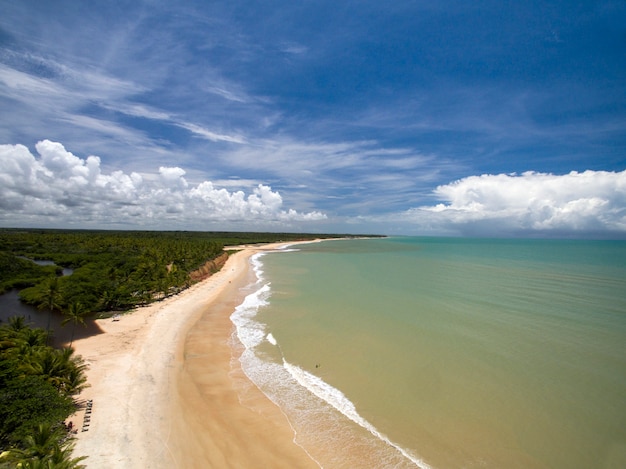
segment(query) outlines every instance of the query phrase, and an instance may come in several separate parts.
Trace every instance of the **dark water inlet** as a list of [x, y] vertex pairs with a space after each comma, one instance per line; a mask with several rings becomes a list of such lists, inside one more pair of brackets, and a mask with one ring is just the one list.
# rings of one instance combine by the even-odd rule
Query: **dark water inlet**
[[[40, 310], [33, 306], [21, 302], [19, 296], [19, 290], [13, 289], [1, 295], [0, 296], [0, 323], [6, 323], [12, 316], [22, 316], [30, 326], [45, 329], [48, 327], [48, 319], [49, 313], [45, 310]], [[58, 312], [54, 312], [50, 319], [50, 329], [53, 336], [53, 341], [54, 345], [59, 346], [65, 343], [69, 343], [74, 325], [70, 323], [64, 326], [62, 324], [64, 317]], [[85, 327], [80, 325], [75, 325], [75, 338], [77, 338], [85, 332]], [[32, 261], [39, 265], [55, 265], [54, 262], [47, 260], [33, 260], [28, 258], [24, 258]], [[73, 269], [63, 267], [62, 276], [68, 276], [73, 273]], [[86, 324], [93, 322], [86, 318]]]

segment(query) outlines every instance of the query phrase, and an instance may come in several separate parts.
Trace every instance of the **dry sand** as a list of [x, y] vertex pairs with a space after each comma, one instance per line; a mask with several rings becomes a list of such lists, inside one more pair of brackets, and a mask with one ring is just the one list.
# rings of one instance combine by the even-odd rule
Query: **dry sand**
[[241, 289], [251, 280], [249, 258], [255, 251], [276, 249], [280, 244], [261, 247], [248, 247], [231, 256], [221, 271], [178, 295], [114, 319], [105, 319], [96, 321], [103, 333], [75, 341], [73, 345], [89, 366], [87, 374], [90, 385], [79, 398], [93, 403], [88, 429], [83, 432], [84, 410], [72, 417], [73, 424], [78, 429], [75, 456], [87, 455], [86, 468], [318, 468], [317, 464], [294, 441], [294, 433], [283, 413], [254, 386], [249, 386], [245, 405], [241, 405], [238, 391], [243, 375], [229, 343], [233, 329], [229, 316], [242, 299]]

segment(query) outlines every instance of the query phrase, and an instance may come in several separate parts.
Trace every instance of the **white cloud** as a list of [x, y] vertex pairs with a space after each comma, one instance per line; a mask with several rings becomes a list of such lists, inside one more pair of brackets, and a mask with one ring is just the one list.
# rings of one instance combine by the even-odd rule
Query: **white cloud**
[[159, 172], [161, 179], [165, 186], [169, 188], [183, 189], [188, 187], [188, 183], [183, 176], [187, 173], [181, 168], [177, 167], [160, 167]]
[[196, 124], [179, 120], [174, 116], [158, 110], [153, 109], [145, 105], [137, 104], [103, 104], [102, 107], [131, 116], [145, 118], [159, 121], [185, 129], [197, 136], [213, 142], [223, 141], [242, 144], [246, 143], [246, 139], [238, 135], [229, 135], [217, 133]]
[[246, 96], [240, 92], [236, 92], [217, 86], [205, 86], [204, 90], [208, 92], [219, 96], [229, 101], [232, 101], [240, 103], [245, 103], [249, 102], [252, 98]]
[[307, 53], [309, 49], [309, 47], [300, 44], [294, 43], [285, 43], [281, 48], [282, 52], [295, 55], [299, 55]]
[[165, 120], [163, 121], [171, 120], [171, 116], [164, 112], [153, 109], [145, 105], [132, 103], [131, 104], [123, 103], [118, 103], [114, 105], [107, 103], [99, 103], [104, 108], [131, 116], [157, 120]]
[[35, 146], [40, 157], [34, 156], [24, 145], [0, 145], [0, 223], [6, 226], [37, 225], [42, 226], [69, 224], [94, 227], [111, 225], [148, 226], [165, 229], [186, 228], [202, 229], [203, 223], [240, 222], [253, 224], [323, 220], [327, 216], [317, 211], [303, 213], [292, 209], [284, 210], [282, 196], [267, 185], [258, 184], [248, 196], [242, 191], [230, 192], [223, 188], [217, 188], [208, 180], [192, 186], [185, 179], [185, 170], [178, 167], [159, 167], [158, 177], [114, 171], [109, 174], [102, 173], [98, 156], [90, 156], [85, 159], [75, 156], [59, 143], [43, 140]]
[[47, 67], [62, 71], [52, 78], [45, 78], [8, 67], [0, 63], [0, 83], [4, 84], [5, 88], [0, 90], [0, 94], [42, 110], [67, 109], [80, 106], [86, 102], [107, 102], [126, 98], [141, 92], [143, 88], [132, 82], [126, 81], [104, 74], [95, 73], [90, 71], [73, 69], [58, 63], [46, 60]]
[[216, 133], [195, 124], [186, 122], [174, 122], [174, 125], [185, 129], [202, 138], [215, 142], [220, 141], [224, 141], [234, 143], [245, 143], [246, 141], [243, 137], [236, 135], [229, 135]]
[[35, 98], [44, 97], [61, 94], [63, 90], [51, 81], [43, 78], [36, 78], [30, 75], [10, 68], [0, 64], [0, 81], [3, 85], [4, 91], [1, 93], [14, 99], [21, 100], [22, 95], [31, 96]]
[[403, 219], [414, 223], [426, 231], [468, 234], [526, 234], [534, 232], [577, 233], [626, 232], [626, 172], [586, 171], [581, 173], [573, 172], [563, 175], [529, 172], [519, 175], [507, 174], [472, 176], [435, 188], [434, 194], [442, 203], [432, 206], [423, 206], [409, 210], [402, 215]]

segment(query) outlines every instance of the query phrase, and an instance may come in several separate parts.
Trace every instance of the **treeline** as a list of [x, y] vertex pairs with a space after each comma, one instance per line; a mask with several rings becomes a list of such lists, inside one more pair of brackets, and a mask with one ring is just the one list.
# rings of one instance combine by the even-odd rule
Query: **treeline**
[[[204, 237], [179, 233], [52, 231], [21, 231], [5, 230], [0, 233], [0, 261], [4, 265], [12, 265], [13, 269], [3, 272], [2, 286], [22, 288], [20, 298], [25, 302], [47, 310], [68, 312], [71, 307], [92, 311], [105, 311], [131, 308], [177, 292], [190, 285], [189, 273], [223, 252], [223, 245], [217, 241]], [[52, 261], [58, 266], [73, 269], [73, 275], [60, 277], [48, 267], [40, 268], [26, 259]]]
[[[124, 310], [174, 294], [190, 285], [191, 281], [190, 273], [221, 254], [225, 245], [230, 245], [340, 237], [335, 235], [276, 233], [202, 232], [170, 231], [163, 232], [143, 231], [65, 230], [44, 230], [2, 229], [0, 235], [0, 292], [19, 287], [22, 301], [49, 311], [61, 311], [72, 316], [75, 322], [80, 322], [80, 315], [86, 311], [95, 312]], [[38, 266], [29, 260], [51, 260], [57, 266]], [[59, 277], [61, 267], [73, 269], [73, 275]]]
[[9, 252], [0, 251], [0, 294], [5, 292], [13, 288], [21, 289], [35, 284], [49, 277], [58, 275], [62, 269], [60, 267], [49, 265], [45, 266], [41, 266], [27, 259], [20, 258]]
[[66, 427], [64, 421], [77, 410], [77, 403], [74, 397], [86, 386], [85, 365], [80, 357], [75, 355], [72, 348], [55, 349], [47, 345], [47, 331], [30, 328], [21, 317], [12, 317], [7, 324], [0, 325], [0, 468], [52, 468], [75, 469], [84, 467], [78, 463], [85, 458], [73, 458], [71, 454], [73, 444], [70, 429]]
[[[12, 288], [20, 289], [20, 299], [51, 313], [57, 311], [67, 316], [65, 322], [84, 323], [83, 317], [93, 312], [128, 309], [180, 291], [190, 285], [192, 272], [224, 253], [224, 246], [233, 245], [340, 237], [335, 235], [275, 233], [100, 231], [0, 229], [0, 293]], [[50, 330], [32, 329], [24, 324], [24, 318], [15, 317], [0, 326], [0, 467], [76, 469], [81, 468], [81, 458], [72, 458], [72, 438], [62, 422], [77, 409], [74, 397], [85, 385], [84, 364], [71, 348], [57, 349], [48, 346]], [[55, 265], [37, 265], [34, 260], [54, 261]], [[60, 276], [63, 268], [73, 269], [72, 275]]]

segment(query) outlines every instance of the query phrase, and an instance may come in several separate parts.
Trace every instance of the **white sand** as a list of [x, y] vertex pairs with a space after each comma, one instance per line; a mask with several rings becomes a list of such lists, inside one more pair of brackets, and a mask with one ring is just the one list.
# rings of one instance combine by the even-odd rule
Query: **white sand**
[[106, 319], [96, 321], [104, 333], [75, 341], [73, 345], [89, 366], [88, 375], [89, 386], [79, 398], [94, 401], [88, 431], [82, 431], [84, 410], [73, 417], [73, 425], [78, 428], [75, 456], [86, 455], [85, 465], [89, 468], [260, 468], [314, 468], [318, 467], [293, 440], [293, 432], [283, 413], [259, 391], [253, 409], [241, 405], [231, 377], [241, 370], [231, 368], [231, 350], [228, 344], [233, 328], [228, 316], [242, 299], [240, 290], [249, 280], [249, 258], [255, 251], [275, 249], [281, 245], [246, 248], [231, 256], [221, 271], [178, 295], [122, 316], [118, 320]]

